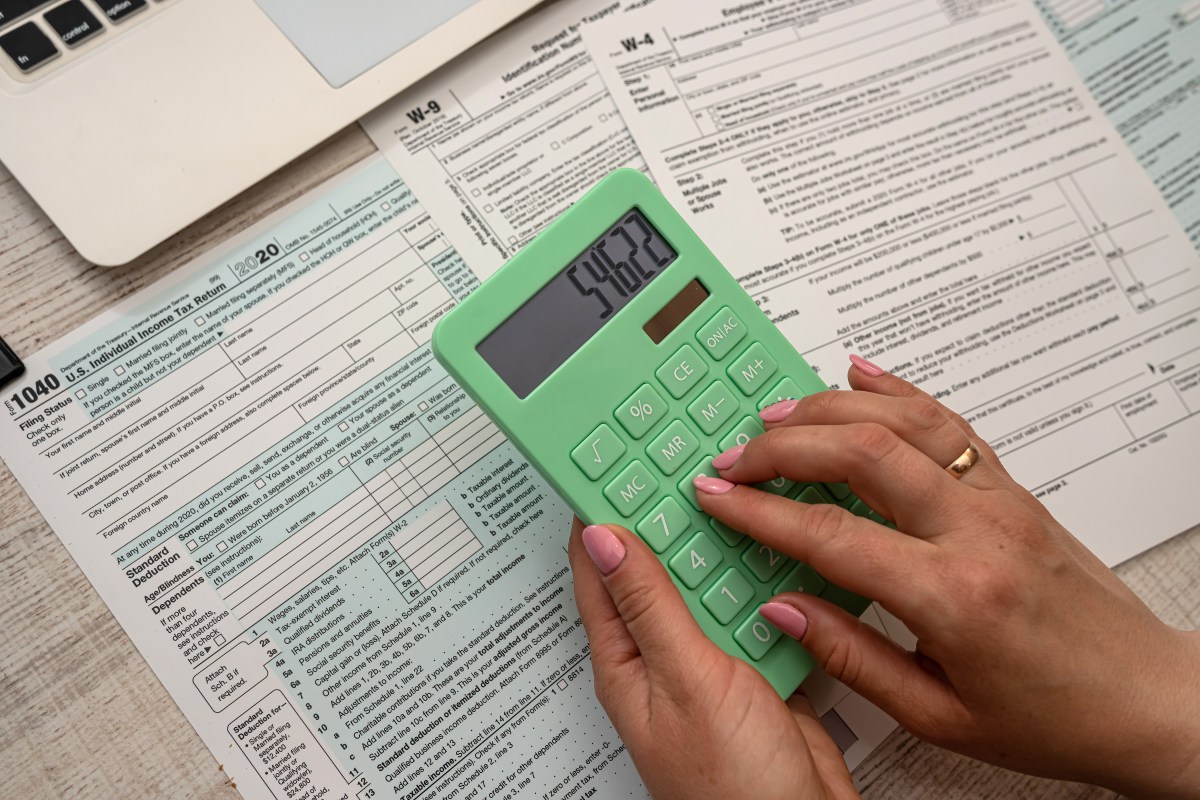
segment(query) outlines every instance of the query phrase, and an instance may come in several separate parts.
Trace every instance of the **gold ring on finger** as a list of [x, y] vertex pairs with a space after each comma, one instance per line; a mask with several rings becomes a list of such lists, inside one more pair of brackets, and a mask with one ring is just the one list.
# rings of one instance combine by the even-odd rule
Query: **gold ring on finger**
[[971, 442], [965, 452], [944, 469], [955, 479], [960, 479], [978, 462], [980, 455], [979, 449]]

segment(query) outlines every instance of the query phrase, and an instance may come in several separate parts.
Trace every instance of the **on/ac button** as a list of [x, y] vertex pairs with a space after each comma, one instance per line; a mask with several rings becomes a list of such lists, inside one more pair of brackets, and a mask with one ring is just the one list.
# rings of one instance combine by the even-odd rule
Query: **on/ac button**
[[724, 307], [699, 329], [696, 335], [697, 340], [709, 353], [713, 358], [719, 360], [728, 354], [744, 337], [747, 329], [728, 307]]

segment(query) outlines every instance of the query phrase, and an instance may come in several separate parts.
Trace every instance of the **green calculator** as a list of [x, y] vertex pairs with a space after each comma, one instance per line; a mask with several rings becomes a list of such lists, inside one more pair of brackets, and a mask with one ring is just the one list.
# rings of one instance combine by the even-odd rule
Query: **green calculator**
[[[638, 170], [619, 170], [604, 179], [492, 277], [440, 321], [432, 337], [436, 356], [586, 523], [620, 523], [635, 531], [661, 559], [705, 633], [726, 652], [751, 664], [786, 698], [814, 668], [810, 655], [756, 612], [776, 592], [799, 591], [820, 595], [859, 616], [870, 602], [824, 580], [811, 567], [791, 560], [708, 517], [700, 508], [692, 482], [697, 475], [715, 475], [712, 457], [763, 432], [757, 412], [775, 402], [828, 388], [651, 182]], [[780, 478], [759, 488], [810, 503], [838, 503], [865, 517], [875, 515], [843, 485], [798, 485]]]

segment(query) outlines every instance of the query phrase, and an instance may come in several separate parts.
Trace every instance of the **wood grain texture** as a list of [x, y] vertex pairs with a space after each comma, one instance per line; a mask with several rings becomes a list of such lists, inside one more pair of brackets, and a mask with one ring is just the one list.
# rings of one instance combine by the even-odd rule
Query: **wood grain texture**
[[[0, 473], [0, 702], [0, 795], [12, 798], [78, 798], [82, 800], [233, 799], [239, 797], [200, 740], [6, 467]], [[182, 232], [134, 264], [111, 270], [85, 263], [8, 173], [0, 166], [0, 332], [19, 353], [31, 353], [62, 336], [91, 317], [223, 241], [374, 151], [366, 136], [355, 125]], [[1046, 798], [1050, 800], [1099, 800], [1116, 796], [1092, 787], [1028, 778], [933, 748], [898, 730], [855, 774], [867, 800], [926, 798]], [[1200, 626], [1200, 531], [1198, 527], [1123, 566], [1117, 572], [1168, 623], [1190, 629]]]

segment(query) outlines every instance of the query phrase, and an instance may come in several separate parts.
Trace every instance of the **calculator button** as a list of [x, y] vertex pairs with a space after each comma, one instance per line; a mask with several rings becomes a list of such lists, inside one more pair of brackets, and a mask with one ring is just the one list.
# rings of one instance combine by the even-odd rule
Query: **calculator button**
[[763, 583], [769, 582], [774, 576], [786, 566], [787, 558], [770, 546], [762, 544], [754, 544], [744, 552], [741, 560], [758, 580]]
[[763, 426], [758, 419], [747, 416], [728, 434], [721, 440], [718, 446], [722, 452], [736, 446], [747, 444], [750, 440], [764, 432]]
[[804, 393], [791, 378], [784, 378], [772, 388], [768, 395], [761, 399], [757, 406], [760, 411], [768, 406], [785, 400], [794, 399], [799, 399], [805, 396]]
[[807, 594], [818, 595], [824, 591], [826, 583], [816, 571], [806, 564], [796, 563], [775, 586], [773, 590], [774, 595], [789, 592], [798, 592]]
[[841, 501], [848, 499], [851, 495], [851, 490], [847, 483], [830, 483], [824, 485], [826, 489], [836, 500]]
[[782, 637], [779, 630], [768, 622], [756, 612], [736, 628], [733, 638], [752, 660], [757, 661], [763, 658]]
[[744, 338], [746, 331], [745, 327], [729, 308], [725, 306], [697, 332], [696, 337], [700, 344], [714, 360], [718, 360], [726, 356], [733, 347]]
[[860, 500], [856, 500], [849, 508], [849, 511], [857, 516], [868, 518], [879, 523], [886, 523], [885, 518], [875, 512]]
[[706, 435], [711, 435], [720, 429], [739, 412], [739, 405], [734, 396], [724, 384], [719, 381], [714, 383], [700, 395], [701, 396], [687, 407], [688, 413]]
[[756, 488], [776, 495], [783, 496], [787, 495], [796, 486], [795, 482], [781, 476], [771, 481], [757, 484]]
[[665, 475], [672, 475], [699, 452], [699, 439], [681, 422], [677, 420], [649, 444], [646, 451], [647, 455]]
[[713, 530], [724, 543], [731, 547], [737, 546], [744, 542], [746, 538], [744, 534], [715, 519], [711, 519], [711, 526]]
[[666, 413], [668, 403], [649, 385], [644, 385], [616, 409], [614, 416], [630, 435], [635, 438], [642, 438]]
[[778, 364], [760, 343], [755, 343], [738, 357], [727, 369], [727, 374], [730, 378], [746, 396], [752, 396], [761, 391], [767, 380], [777, 372]]
[[738, 613], [753, 604], [755, 597], [754, 589], [748, 580], [735, 569], [729, 568], [711, 588], [702, 595], [701, 602], [719, 623], [727, 625]]
[[795, 499], [803, 503], [811, 505], [820, 504], [828, 504], [832, 500], [814, 485], [806, 485], [795, 495]]
[[701, 475], [712, 477], [718, 477], [717, 471], [711, 464], [711, 459], [707, 459], [687, 472], [677, 485], [679, 491], [695, 509], [702, 510], [696, 496], [696, 490], [693, 483], [695, 477]]
[[656, 376], [671, 395], [677, 399], [685, 395], [708, 371], [708, 366], [690, 345], [684, 345], [662, 366], [656, 372]]
[[688, 589], [695, 589], [713, 572], [723, 559], [720, 549], [702, 532], [696, 534], [669, 562], [670, 569]]
[[589, 437], [571, 452], [571, 458], [590, 479], [595, 480], [602, 476], [626, 452], [626, 446], [606, 424], [601, 424]]
[[654, 494], [659, 485], [658, 481], [644, 464], [635, 460], [604, 488], [604, 494], [622, 516], [630, 516]]
[[657, 553], [662, 553], [674, 544], [691, 524], [691, 517], [674, 498], [667, 497], [655, 506], [636, 526], [637, 534]]

